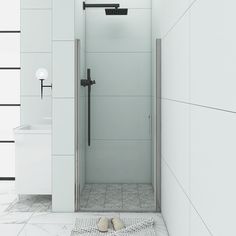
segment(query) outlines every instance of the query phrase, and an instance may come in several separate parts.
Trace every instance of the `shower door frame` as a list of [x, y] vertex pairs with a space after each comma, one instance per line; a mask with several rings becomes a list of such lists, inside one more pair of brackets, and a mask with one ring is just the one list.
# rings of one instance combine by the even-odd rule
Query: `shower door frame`
[[[153, 71], [152, 82], [154, 87], [154, 91], [152, 103], [152, 126], [155, 131], [152, 137], [152, 153], [154, 161], [154, 169], [153, 167], [154, 175], [154, 179], [155, 189], [154, 196], [156, 200], [156, 212], [161, 209], [157, 209], [158, 205], [161, 206], [161, 40], [156, 38], [154, 49], [152, 53], [154, 54], [152, 62], [153, 66]], [[81, 43], [80, 39], [76, 39], [75, 42], [75, 211], [78, 212], [80, 211], [80, 206], [79, 202], [80, 198], [80, 186], [79, 171], [80, 167], [79, 154], [79, 101], [80, 74], [80, 49]]]

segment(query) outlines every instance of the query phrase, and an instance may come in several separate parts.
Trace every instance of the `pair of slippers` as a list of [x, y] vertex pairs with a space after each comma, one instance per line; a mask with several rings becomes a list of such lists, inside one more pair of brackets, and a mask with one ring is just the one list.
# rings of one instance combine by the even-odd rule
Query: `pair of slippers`
[[[106, 217], [102, 217], [98, 220], [97, 227], [98, 227], [98, 231], [104, 233], [108, 232], [109, 226], [109, 219]], [[124, 223], [120, 218], [116, 217], [115, 217], [111, 219], [111, 223], [113, 227], [114, 231], [118, 231], [123, 229], [125, 228], [125, 224]]]

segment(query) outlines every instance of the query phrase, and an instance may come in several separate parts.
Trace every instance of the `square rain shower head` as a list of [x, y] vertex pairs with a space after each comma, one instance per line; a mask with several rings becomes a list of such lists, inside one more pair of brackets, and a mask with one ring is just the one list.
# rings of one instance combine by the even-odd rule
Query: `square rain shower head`
[[113, 9], [105, 9], [106, 15], [128, 15], [128, 9], [126, 8], [117, 8]]

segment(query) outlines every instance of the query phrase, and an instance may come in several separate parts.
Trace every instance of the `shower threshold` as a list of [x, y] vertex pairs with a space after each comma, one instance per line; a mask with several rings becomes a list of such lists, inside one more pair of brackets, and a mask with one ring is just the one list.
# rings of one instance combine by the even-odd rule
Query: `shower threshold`
[[159, 211], [158, 206], [156, 210], [156, 207], [154, 197], [154, 193], [153, 188], [151, 184], [85, 184], [81, 192], [80, 199], [80, 211], [90, 211], [113, 212], [117, 211], [122, 212], [154, 212]]

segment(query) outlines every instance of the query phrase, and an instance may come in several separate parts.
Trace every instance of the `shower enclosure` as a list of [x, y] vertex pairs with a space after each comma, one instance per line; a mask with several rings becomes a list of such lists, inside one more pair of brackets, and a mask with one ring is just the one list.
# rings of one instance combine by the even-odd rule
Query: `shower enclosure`
[[157, 63], [156, 51], [160, 52], [160, 42], [157, 41], [153, 53], [151, 19], [151, 1], [142, 0], [138, 1], [109, 1], [101, 2], [97, 0], [88, 0], [85, 2], [77, 1], [76, 10], [76, 31], [77, 35], [76, 46], [77, 67], [76, 86], [76, 148], [76, 208], [80, 211], [158, 211], [160, 200], [159, 194], [160, 184], [159, 176], [160, 168], [159, 155], [160, 151], [156, 141], [160, 139], [160, 134], [157, 122], [160, 116], [156, 102], [160, 86], [157, 82], [157, 73], [153, 73], [153, 58], [155, 58], [155, 68]]

